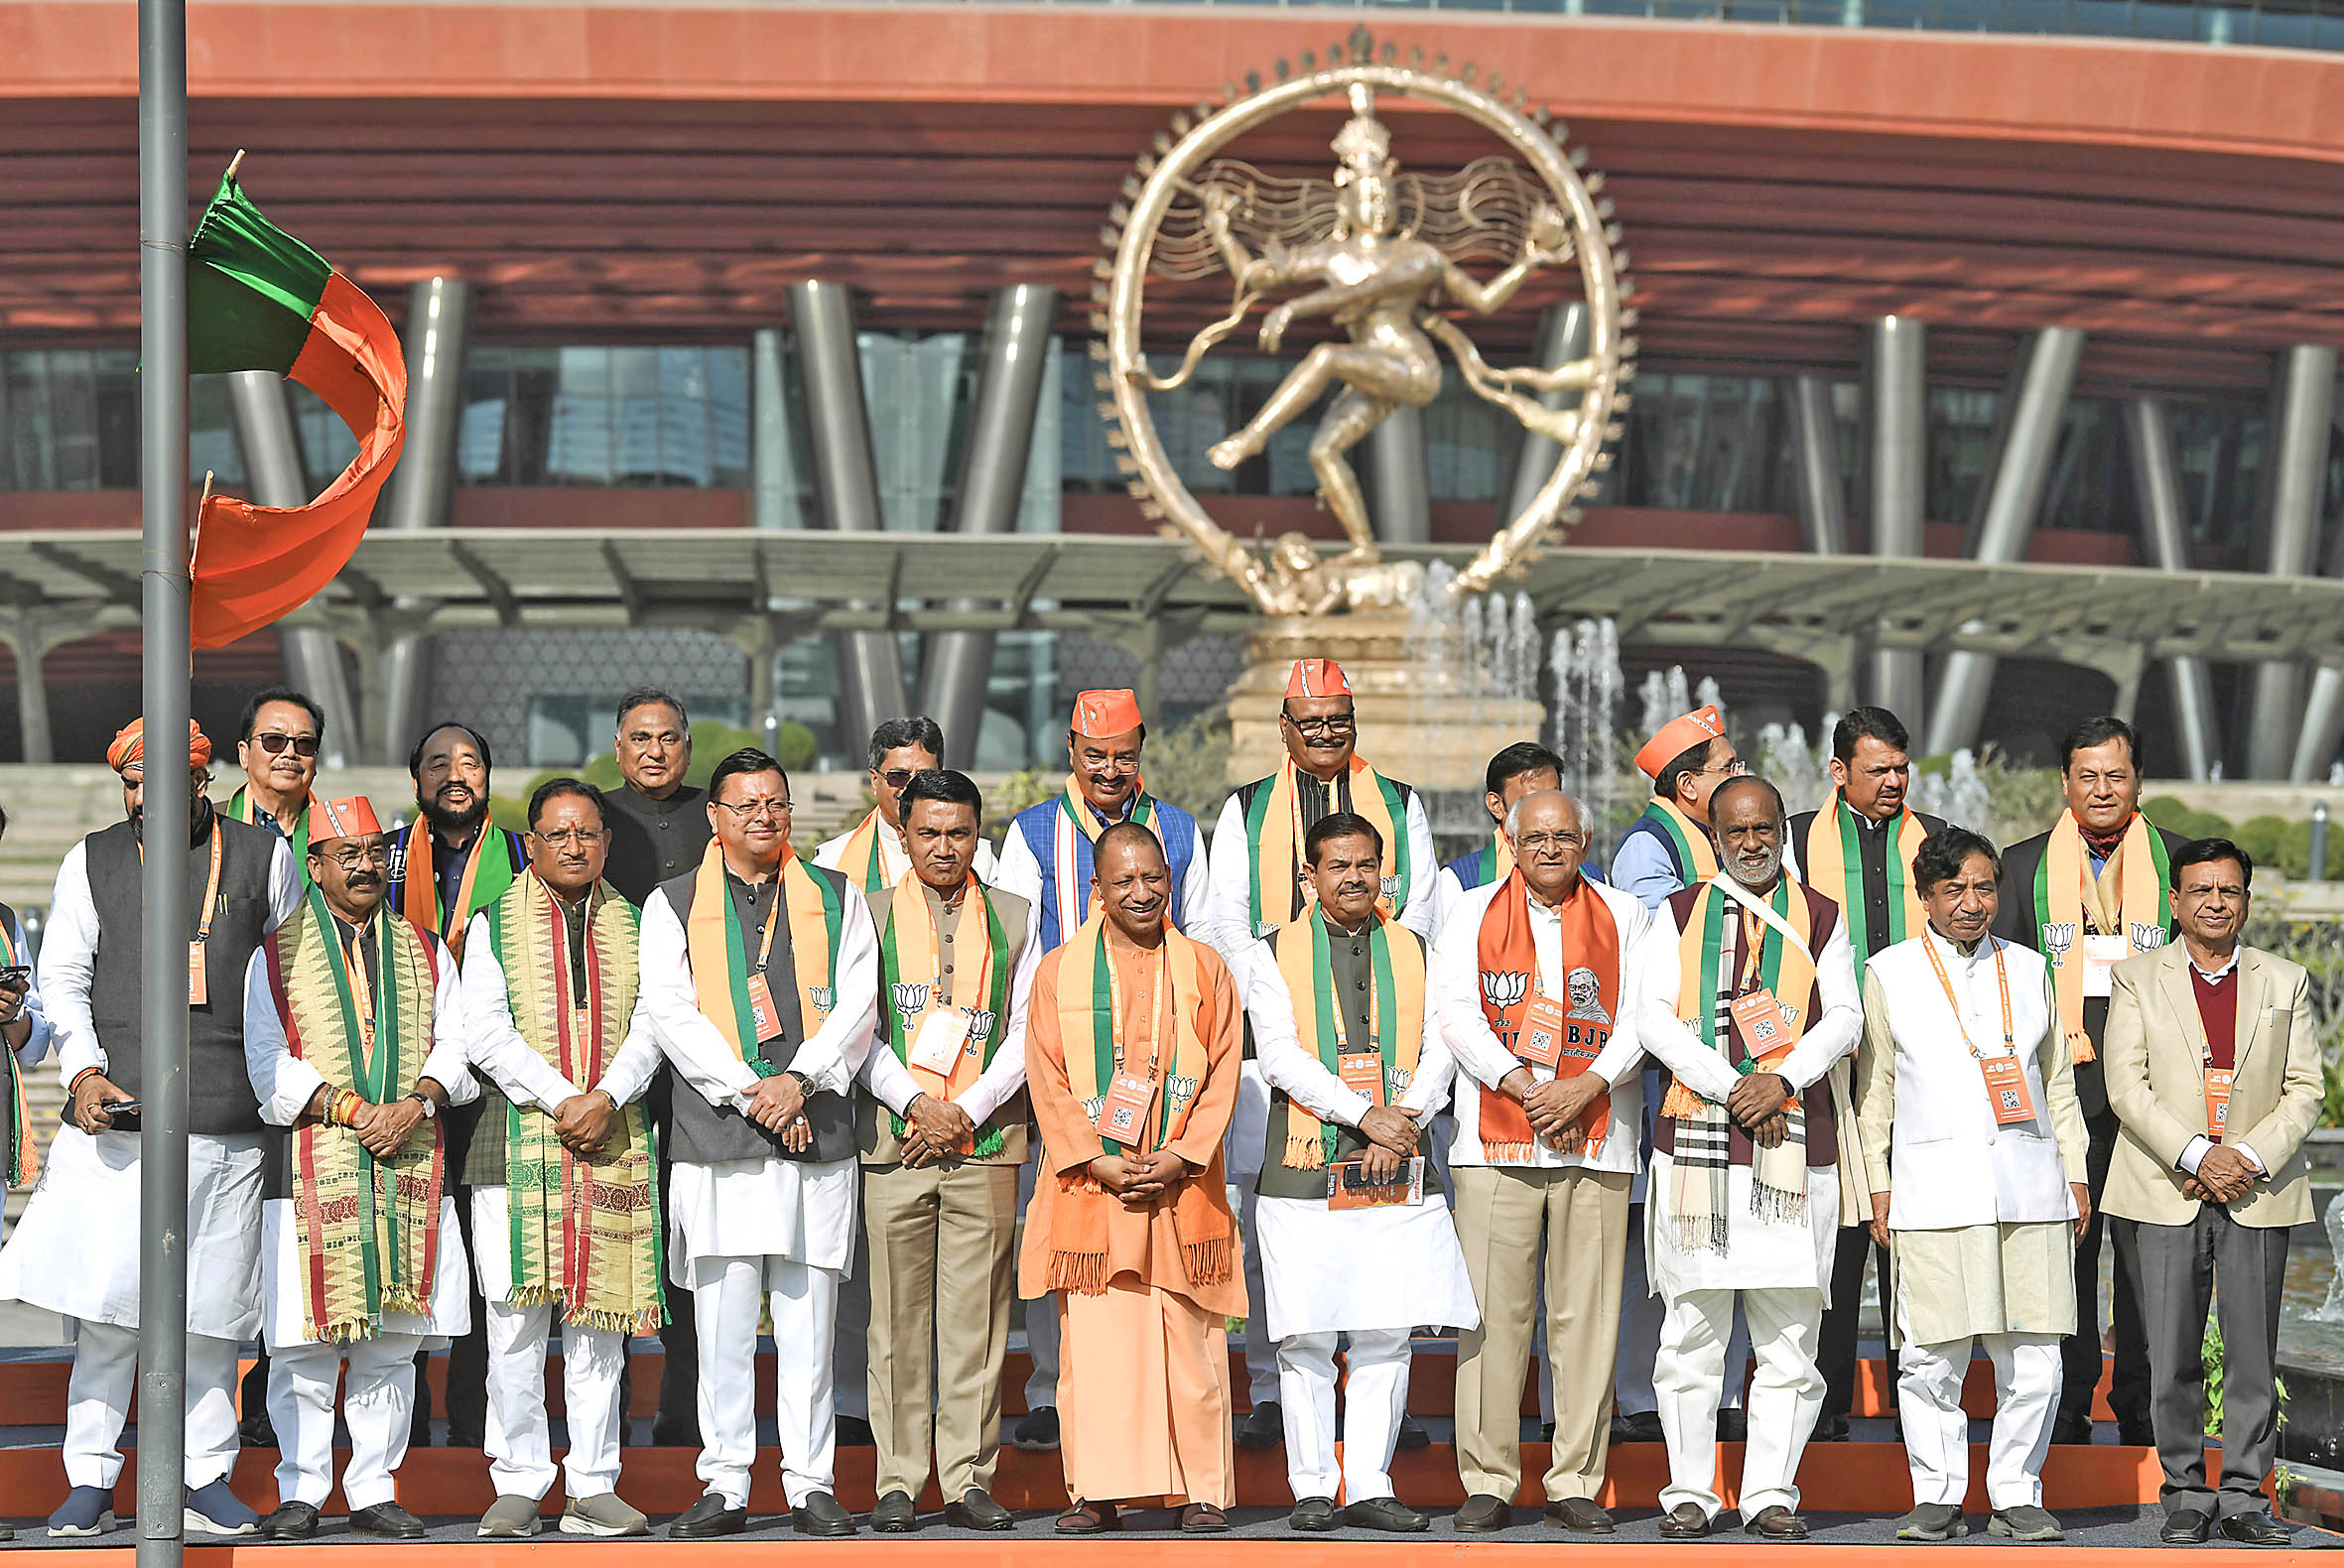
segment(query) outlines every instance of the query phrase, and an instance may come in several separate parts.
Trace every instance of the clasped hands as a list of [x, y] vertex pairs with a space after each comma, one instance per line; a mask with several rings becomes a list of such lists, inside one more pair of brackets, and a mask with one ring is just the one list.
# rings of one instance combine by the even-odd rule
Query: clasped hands
[[618, 1106], [606, 1091], [595, 1090], [565, 1098], [555, 1110], [557, 1137], [573, 1155], [590, 1158], [603, 1152], [620, 1125]]
[[[362, 1102], [350, 1113], [348, 1128], [368, 1152], [379, 1158], [392, 1158], [404, 1149], [418, 1124], [426, 1118], [424, 1105], [411, 1095], [380, 1105]], [[306, 1113], [311, 1118], [322, 1121], [326, 1119], [336, 1092], [329, 1086], [320, 1086]]]
[[923, 1168], [960, 1155], [973, 1142], [977, 1124], [964, 1109], [950, 1100], [924, 1093], [915, 1097], [904, 1112], [905, 1129], [902, 1136], [903, 1164], [911, 1168]]
[[1539, 1083], [1527, 1068], [1515, 1068], [1498, 1083], [1499, 1092], [1517, 1101], [1524, 1109], [1533, 1129], [1551, 1149], [1566, 1151], [1577, 1148], [1582, 1138], [1581, 1118], [1595, 1100], [1609, 1090], [1608, 1082], [1592, 1070]]
[[2203, 1157], [2194, 1176], [2185, 1176], [2182, 1185], [2183, 1195], [2198, 1200], [2228, 1204], [2248, 1194], [2261, 1174], [2257, 1166], [2235, 1147], [2222, 1144], [2211, 1144]]
[[1190, 1172], [1188, 1161], [1168, 1150], [1158, 1150], [1151, 1154], [1127, 1153], [1120, 1155], [1105, 1154], [1089, 1162], [1090, 1174], [1127, 1210], [1145, 1209], [1170, 1194], [1172, 1188]]
[[789, 1073], [780, 1073], [760, 1080], [748, 1099], [745, 1116], [766, 1131], [778, 1133], [784, 1149], [792, 1153], [802, 1153], [812, 1146], [813, 1136], [811, 1126], [805, 1116], [806, 1097], [801, 1080]]

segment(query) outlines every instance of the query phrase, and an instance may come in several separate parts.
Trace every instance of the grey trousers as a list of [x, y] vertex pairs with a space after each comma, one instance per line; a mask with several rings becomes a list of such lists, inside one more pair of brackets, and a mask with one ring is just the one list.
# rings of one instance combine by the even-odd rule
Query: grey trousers
[[[2276, 1351], [2288, 1239], [2287, 1229], [2239, 1226], [2220, 1205], [2208, 1202], [2189, 1226], [2167, 1226], [2116, 1219], [2119, 1264], [2133, 1273], [2147, 1334], [2151, 1375], [2151, 1418], [2164, 1477], [2160, 1498], [2168, 1514], [2189, 1508], [2217, 1516], [2264, 1511], [2262, 1488], [2276, 1461]], [[2218, 1491], [2208, 1483], [2204, 1445], [2203, 1340], [2210, 1305], [2217, 1311], [2223, 1346], [2222, 1459]]]

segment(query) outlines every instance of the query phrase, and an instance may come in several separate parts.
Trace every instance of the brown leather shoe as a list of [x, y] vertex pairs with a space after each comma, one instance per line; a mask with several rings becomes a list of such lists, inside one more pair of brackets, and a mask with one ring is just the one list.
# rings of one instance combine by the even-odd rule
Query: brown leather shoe
[[1178, 1523], [1181, 1532], [1198, 1534], [1226, 1532], [1230, 1527], [1228, 1516], [1219, 1506], [1204, 1503], [1191, 1503], [1180, 1510]]
[[1068, 1535], [1087, 1535], [1119, 1530], [1120, 1526], [1115, 1504], [1111, 1503], [1079, 1502], [1072, 1504], [1056, 1518], [1055, 1527], [1057, 1533]]
[[1704, 1537], [1711, 1532], [1712, 1521], [1697, 1504], [1688, 1502], [1677, 1505], [1666, 1513], [1659, 1522], [1659, 1532], [1664, 1539], [1691, 1539]]
[[1808, 1525], [1804, 1518], [1783, 1505], [1775, 1504], [1762, 1509], [1758, 1515], [1747, 1521], [1744, 1527], [1746, 1532], [1768, 1540], [1802, 1541], [1808, 1538]]
[[1579, 1497], [1547, 1502], [1543, 1515], [1549, 1525], [1577, 1533], [1608, 1534], [1615, 1532], [1615, 1524], [1610, 1514], [1590, 1499]]

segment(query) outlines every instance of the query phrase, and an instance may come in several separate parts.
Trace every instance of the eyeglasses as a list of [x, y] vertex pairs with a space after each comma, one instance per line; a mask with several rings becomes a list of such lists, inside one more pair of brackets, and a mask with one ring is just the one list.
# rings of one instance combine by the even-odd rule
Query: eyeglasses
[[905, 768], [896, 768], [875, 775], [892, 791], [900, 791], [908, 785], [916, 770]]
[[366, 847], [324, 853], [323, 857], [332, 862], [346, 872], [363, 868], [371, 864], [387, 864], [389, 859], [388, 845], [379, 842]]
[[1718, 773], [1730, 776], [1739, 776], [1746, 775], [1751, 771], [1748, 762], [1737, 756], [1720, 765], [1714, 767], [1706, 766], [1696, 771], [1701, 774]]
[[1335, 735], [1353, 731], [1356, 727], [1356, 716], [1349, 714], [1319, 719], [1297, 719], [1290, 715], [1284, 715], [1285, 720], [1306, 736]]
[[1531, 854], [1550, 849], [1566, 849], [1580, 847], [1585, 841], [1578, 835], [1562, 833], [1532, 833], [1523, 835], [1515, 841], [1517, 850], [1523, 854]]
[[764, 799], [740, 803], [718, 801], [715, 804], [733, 814], [734, 821], [743, 823], [759, 820], [779, 821], [789, 816], [792, 808], [788, 800]]
[[548, 832], [533, 832], [534, 837], [557, 849], [566, 849], [574, 845], [584, 848], [589, 848], [604, 837], [604, 830], [569, 829], [559, 829]]
[[307, 760], [316, 758], [320, 750], [320, 738], [313, 734], [294, 735], [281, 732], [261, 732], [252, 736], [251, 743], [257, 744], [267, 755], [274, 756], [281, 754], [290, 746], [297, 757]]

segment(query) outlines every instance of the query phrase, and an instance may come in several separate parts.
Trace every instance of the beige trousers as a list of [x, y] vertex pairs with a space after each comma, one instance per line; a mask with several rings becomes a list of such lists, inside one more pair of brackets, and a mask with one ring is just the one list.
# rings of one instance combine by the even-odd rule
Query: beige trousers
[[929, 1476], [931, 1447], [942, 1497], [957, 1503], [970, 1489], [991, 1488], [997, 1460], [1001, 1378], [1014, 1294], [1013, 1252], [1017, 1166], [962, 1164], [953, 1166], [866, 1168], [862, 1173], [871, 1304], [867, 1385], [876, 1452], [876, 1495], [902, 1491], [918, 1499]]
[[1455, 1397], [1456, 1435], [1461, 1480], [1468, 1494], [1513, 1499], [1521, 1484], [1519, 1440], [1521, 1396], [1529, 1365], [1542, 1240], [1548, 1364], [1552, 1371], [1556, 1428], [1543, 1490], [1547, 1501], [1595, 1497], [1604, 1484], [1631, 1176], [1577, 1168], [1544, 1169], [1452, 1165], [1457, 1230], [1482, 1316], [1481, 1327], [1460, 1336]]

